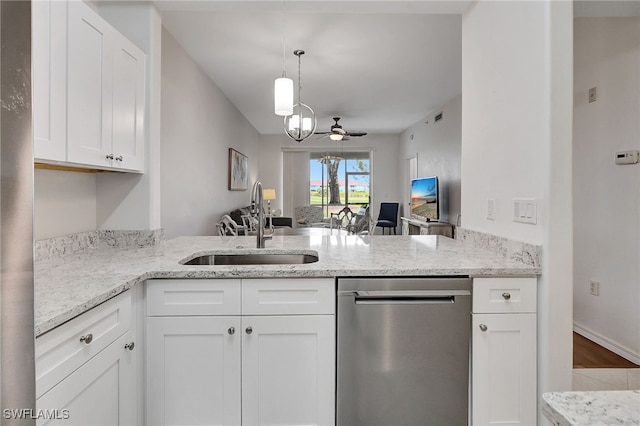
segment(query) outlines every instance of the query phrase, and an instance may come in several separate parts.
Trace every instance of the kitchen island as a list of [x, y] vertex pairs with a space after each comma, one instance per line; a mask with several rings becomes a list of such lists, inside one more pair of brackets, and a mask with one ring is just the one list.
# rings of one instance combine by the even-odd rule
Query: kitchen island
[[[394, 284], [414, 277], [450, 279], [464, 277], [473, 290], [466, 289], [467, 305], [449, 295], [446, 303], [441, 290], [425, 290], [443, 304], [458, 303], [463, 308], [456, 317], [465, 333], [462, 352], [466, 355], [473, 347], [468, 370], [458, 369], [464, 384], [471, 373], [472, 390], [460, 392], [474, 424], [486, 426], [507, 416], [519, 419], [520, 424], [536, 424], [536, 305], [539, 268], [492, 254], [441, 235], [380, 236], [355, 236], [324, 230], [303, 235], [274, 236], [259, 250], [254, 236], [222, 237], [182, 237], [134, 248], [97, 247], [60, 257], [55, 254], [69, 252], [54, 245], [36, 247], [36, 393], [38, 409], [66, 409], [78, 424], [93, 424], [96, 418], [104, 424], [252, 424], [312, 424], [334, 426], [336, 417], [336, 380], [337, 326], [347, 317], [336, 313], [336, 285], [350, 277], [375, 280], [393, 278]], [[510, 374], [489, 367], [497, 363], [505, 367]], [[86, 408], [100, 406], [99, 415]], [[244, 264], [207, 264], [218, 262], [239, 262]], [[254, 264], [275, 259], [275, 263]], [[475, 403], [467, 404], [467, 394]]]
[[[377, 276], [467, 276], [476, 277], [505, 276], [534, 276], [540, 273], [540, 268], [509, 260], [491, 253], [470, 247], [450, 238], [439, 236], [364, 236], [338, 235], [276, 236], [268, 240], [264, 249], [256, 249], [256, 240], [254, 236], [222, 237], [180, 237], [147, 247], [122, 249], [110, 248], [93, 250], [35, 263], [35, 331], [38, 336], [75, 317], [146, 280], [156, 278], [223, 278]], [[216, 253], [248, 253], [257, 251], [264, 253], [288, 251], [317, 252], [318, 262], [300, 265], [245, 265], [233, 266], [181, 265], [181, 261], [200, 255]]]

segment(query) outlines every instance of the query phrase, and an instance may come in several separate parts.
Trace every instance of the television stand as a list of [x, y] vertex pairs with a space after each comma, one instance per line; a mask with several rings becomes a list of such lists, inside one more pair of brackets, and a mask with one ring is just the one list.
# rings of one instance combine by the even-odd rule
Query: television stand
[[414, 218], [401, 217], [402, 225], [402, 235], [442, 235], [453, 239], [454, 229], [454, 225], [445, 222], [427, 221]]

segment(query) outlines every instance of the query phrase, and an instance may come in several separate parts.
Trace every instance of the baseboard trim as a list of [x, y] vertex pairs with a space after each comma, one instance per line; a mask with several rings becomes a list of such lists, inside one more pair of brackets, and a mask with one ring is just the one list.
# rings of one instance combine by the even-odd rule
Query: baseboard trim
[[592, 341], [635, 364], [640, 365], [640, 354], [635, 352], [631, 349], [612, 340], [575, 322], [574, 321], [573, 328], [574, 331], [584, 337]]

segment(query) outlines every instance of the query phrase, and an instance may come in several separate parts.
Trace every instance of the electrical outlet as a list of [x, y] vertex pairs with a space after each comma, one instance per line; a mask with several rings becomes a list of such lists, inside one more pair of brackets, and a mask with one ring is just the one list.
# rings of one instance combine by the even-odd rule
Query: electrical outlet
[[486, 216], [487, 220], [495, 220], [495, 199], [487, 199], [487, 212]]
[[590, 281], [590, 294], [595, 296], [599, 296], [600, 283], [596, 281]]
[[597, 88], [595, 87], [591, 88], [590, 87], [588, 94], [588, 102], [591, 103], [595, 102], [597, 99]]

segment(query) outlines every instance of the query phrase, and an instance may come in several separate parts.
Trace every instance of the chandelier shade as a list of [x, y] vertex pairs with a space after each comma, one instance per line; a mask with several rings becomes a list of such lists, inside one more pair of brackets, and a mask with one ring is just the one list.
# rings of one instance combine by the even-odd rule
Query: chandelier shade
[[293, 105], [294, 91], [293, 80], [286, 77], [283, 72], [283, 77], [277, 78], [274, 85], [274, 111], [277, 116], [287, 116], [293, 114]]

